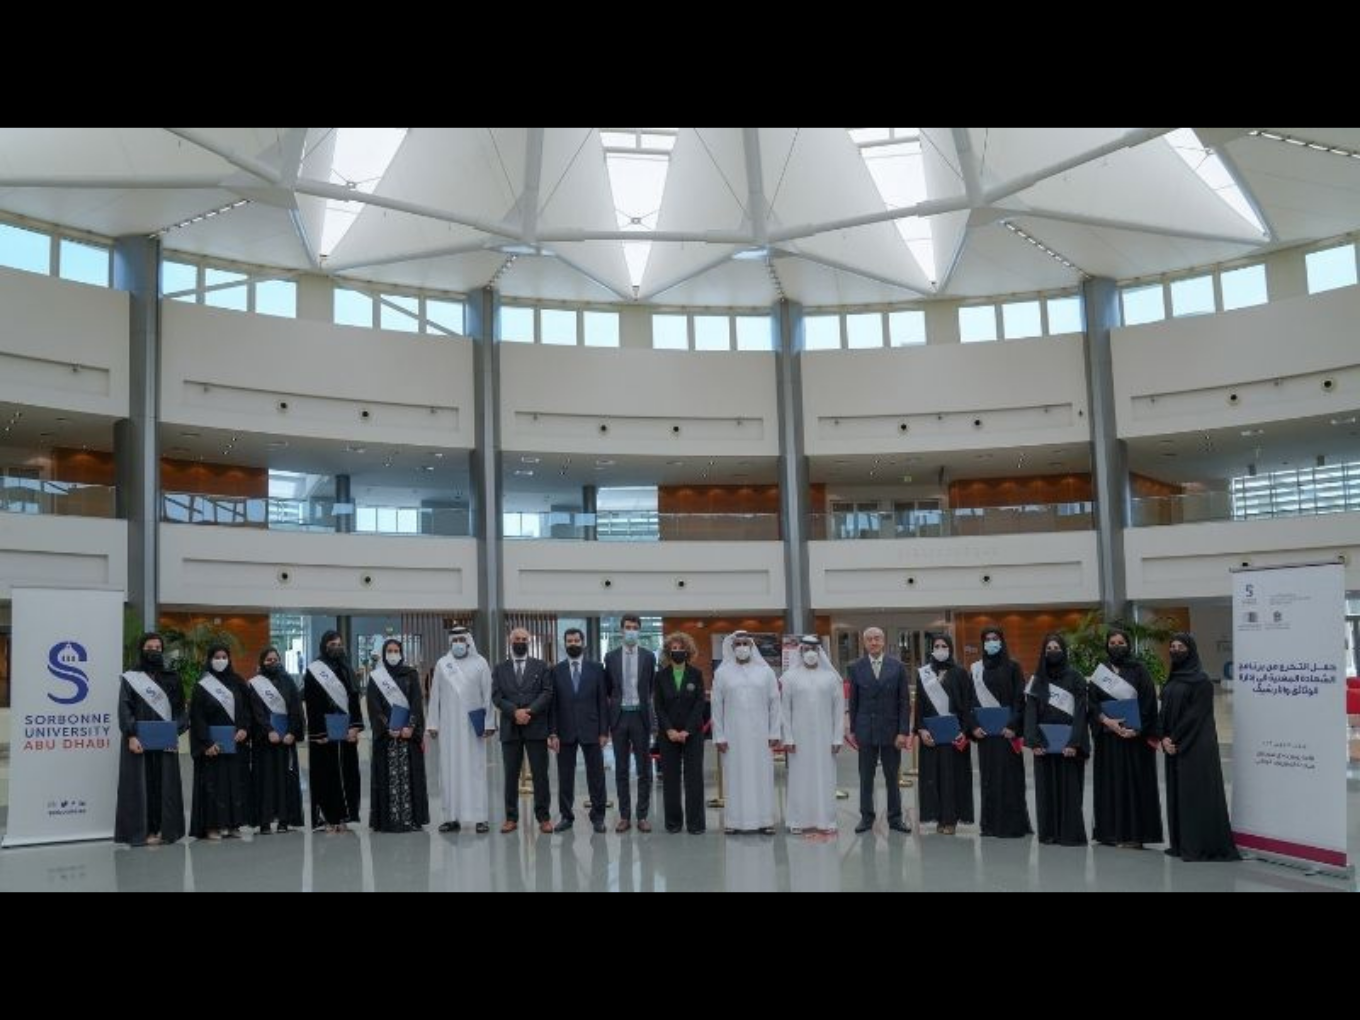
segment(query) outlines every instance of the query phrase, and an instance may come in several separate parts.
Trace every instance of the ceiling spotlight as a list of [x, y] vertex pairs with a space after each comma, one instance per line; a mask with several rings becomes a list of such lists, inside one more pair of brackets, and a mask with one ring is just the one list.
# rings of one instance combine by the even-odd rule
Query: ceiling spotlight
[[1256, 429], [1246, 429], [1241, 431], [1241, 436], [1245, 438], [1249, 438], [1262, 435], [1265, 433], [1265, 429], [1258, 428]]
[[521, 462], [525, 464], [537, 464], [541, 461], [539, 457], [521, 456]]

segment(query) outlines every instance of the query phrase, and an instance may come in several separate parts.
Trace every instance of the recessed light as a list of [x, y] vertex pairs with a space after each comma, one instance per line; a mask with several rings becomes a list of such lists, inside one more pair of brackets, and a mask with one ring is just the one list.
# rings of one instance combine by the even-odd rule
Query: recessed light
[[437, 451], [432, 454], [437, 459], [442, 459], [445, 455], [443, 452]]
[[431, 472], [435, 471], [435, 467], [432, 465], [427, 465], [422, 469], [427, 472]]
[[514, 476], [523, 477], [531, 477], [535, 474], [533, 470], [523, 469], [518, 469], [513, 472]]
[[181, 438], [185, 438], [189, 439], [194, 438], [200, 438], [202, 433], [196, 432], [181, 432], [180, 434]]
[[1357, 423], [1357, 416], [1352, 416], [1345, 418], [1335, 418], [1330, 420], [1330, 424], [1333, 426], [1343, 426]]
[[346, 445], [345, 450], [346, 452], [354, 454], [362, 454], [366, 452], [366, 448], [361, 446]]
[[521, 462], [525, 464], [537, 464], [541, 461], [539, 457], [521, 456]]
[[1259, 429], [1246, 429], [1241, 431], [1241, 436], [1247, 438], [1263, 435], [1266, 430], [1258, 428]]
[[606, 467], [613, 466], [616, 462], [611, 459], [597, 459], [595, 463], [597, 467]]
[[289, 446], [289, 442], [285, 440], [280, 440], [276, 441], [272, 441], [266, 444], [268, 448], [285, 448]]
[[668, 461], [666, 465], [674, 467], [684, 466], [685, 462], [680, 460], [675, 460], [671, 461]]

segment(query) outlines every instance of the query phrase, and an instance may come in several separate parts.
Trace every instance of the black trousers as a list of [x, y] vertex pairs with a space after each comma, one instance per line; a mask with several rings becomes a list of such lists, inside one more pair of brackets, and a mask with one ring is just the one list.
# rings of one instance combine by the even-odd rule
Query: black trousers
[[[705, 831], [706, 825], [703, 770], [704, 740], [701, 734], [695, 733], [683, 744], [673, 743], [662, 734], [660, 746], [665, 822], [667, 832], [678, 832], [688, 824], [688, 832], [697, 834]], [[684, 797], [683, 808], [681, 798], [682, 776]]]
[[584, 757], [590, 804], [589, 817], [593, 823], [604, 820], [607, 801], [603, 749], [597, 741], [592, 743], [563, 742], [558, 753], [559, 807], [562, 821], [571, 822], [574, 816], [575, 773], [578, 747]]
[[887, 788], [887, 818], [890, 823], [900, 821], [902, 816], [899, 776], [901, 753], [893, 744], [878, 745], [862, 744], [858, 753], [860, 780], [860, 813], [863, 820], [873, 820], [876, 816], [874, 804], [874, 785], [876, 772], [880, 759]]
[[502, 742], [502, 747], [505, 772], [504, 790], [505, 794], [505, 815], [507, 820], [519, 822], [519, 778], [524, 756], [527, 752], [533, 785], [534, 814], [537, 821], [541, 822], [550, 820], [550, 789], [548, 775], [548, 755], [546, 739], [538, 740], [518, 740]]
[[648, 818], [653, 778], [649, 735], [641, 711], [627, 711], [620, 714], [618, 726], [613, 730], [612, 737], [616, 774], [616, 786], [619, 818], [625, 821], [632, 818], [630, 788], [630, 754], [636, 762], [638, 776], [637, 789], [637, 819], [642, 820]]

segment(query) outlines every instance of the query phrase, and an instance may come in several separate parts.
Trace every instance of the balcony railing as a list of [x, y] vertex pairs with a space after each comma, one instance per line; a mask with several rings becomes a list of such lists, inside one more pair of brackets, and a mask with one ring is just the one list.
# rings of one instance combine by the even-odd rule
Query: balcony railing
[[113, 518], [116, 514], [116, 487], [109, 486], [0, 475], [0, 512], [47, 515]]
[[1255, 521], [1269, 519], [1307, 517], [1346, 512], [1360, 512], [1360, 499], [1305, 499], [1287, 500], [1276, 493], [1271, 500], [1227, 492], [1203, 492], [1164, 497], [1141, 498], [1132, 501], [1131, 526], [1135, 527], [1230, 521]]
[[162, 497], [161, 521], [169, 523], [247, 527], [282, 531], [324, 533], [347, 532], [388, 537], [465, 537], [471, 534], [469, 510], [462, 508], [401, 507], [345, 504], [329, 499], [286, 499], [177, 493], [165, 493]]
[[1086, 531], [1094, 529], [1094, 504], [1089, 502], [994, 507], [866, 512], [852, 511], [811, 514], [809, 538], [817, 540], [900, 539], [1012, 535], [1017, 534]]
[[592, 540], [615, 542], [697, 541], [777, 541], [781, 538], [778, 514], [663, 514], [652, 511], [609, 511], [594, 513], [570, 511], [511, 513], [502, 515], [505, 539]]

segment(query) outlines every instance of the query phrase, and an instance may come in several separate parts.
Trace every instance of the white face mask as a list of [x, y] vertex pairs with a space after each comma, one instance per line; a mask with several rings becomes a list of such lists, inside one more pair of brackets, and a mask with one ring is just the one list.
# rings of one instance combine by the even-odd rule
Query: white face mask
[[463, 642], [456, 642], [451, 645], [451, 650], [454, 657], [460, 659], [466, 657], [468, 653], [468, 645]]
[[944, 662], [950, 657], [950, 653], [948, 649], [934, 649], [932, 653], [934, 659], [938, 662]]
[[400, 654], [394, 652], [385, 654], [385, 660], [388, 666], [394, 667], [400, 664], [403, 658], [401, 654]]
[[807, 666], [812, 667], [819, 665], [820, 661], [820, 653], [814, 649], [810, 649], [803, 652], [803, 660]]
[[213, 672], [220, 673], [225, 671], [228, 667], [229, 663], [229, 659], [225, 658], [214, 658], [211, 664]]
[[1002, 646], [1002, 642], [995, 640], [989, 640], [984, 643], [984, 651], [989, 655], [996, 655], [1000, 653]]
[[749, 645], [737, 645], [734, 649], [735, 656], [738, 661], [744, 663], [750, 660], [752, 656], [752, 647]]

